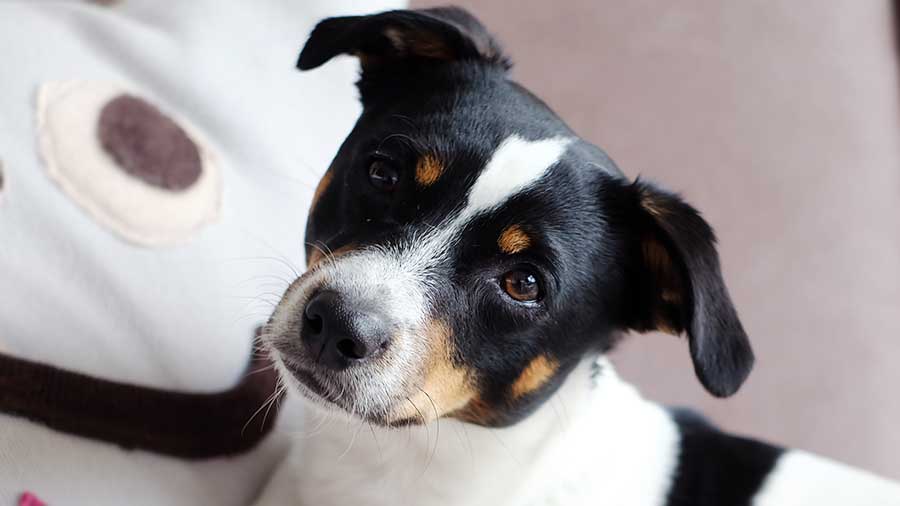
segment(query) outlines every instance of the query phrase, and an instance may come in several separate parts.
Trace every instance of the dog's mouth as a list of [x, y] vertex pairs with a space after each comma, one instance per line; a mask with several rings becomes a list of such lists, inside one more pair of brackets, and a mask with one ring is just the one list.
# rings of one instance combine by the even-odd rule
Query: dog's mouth
[[290, 361], [283, 361], [285, 367], [297, 381], [301, 386], [308, 390], [318, 399], [337, 405], [339, 405], [335, 399], [329, 398], [331, 397], [321, 382], [316, 377], [313, 373], [304, 369]]
[[372, 424], [387, 427], [399, 427], [423, 423], [416, 417], [411, 417], [398, 420], [391, 415], [392, 408], [378, 408], [361, 409], [364, 404], [358, 400], [354, 387], [347, 385], [347, 381], [342, 381], [335, 378], [323, 378], [315, 371], [306, 368], [278, 352], [281, 357], [279, 361], [284, 367], [284, 371], [291, 376], [285, 380], [291, 380], [298, 390], [306, 399], [328, 411], [339, 410], [360, 418]]
[[[329, 388], [330, 382], [326, 383], [326, 380], [321, 379], [312, 371], [302, 366], [279, 352], [284, 369], [289, 373], [294, 383], [305, 397], [311, 401], [329, 408], [338, 408], [354, 414], [353, 410], [344, 404], [344, 397], [348, 396], [346, 389], [339, 389]], [[338, 390], [338, 393], [334, 393], [333, 390]]]

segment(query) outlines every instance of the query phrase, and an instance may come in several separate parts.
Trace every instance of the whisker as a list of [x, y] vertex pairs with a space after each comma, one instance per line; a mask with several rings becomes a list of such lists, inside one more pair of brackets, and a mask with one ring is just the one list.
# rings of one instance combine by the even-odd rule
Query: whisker
[[432, 451], [426, 462], [425, 468], [423, 470], [423, 474], [427, 470], [434, 458], [438, 449], [440, 430], [440, 417], [439, 412], [433, 399], [425, 390], [417, 386], [417, 389], [423, 393], [429, 401], [435, 414], [436, 430], [436, 434], [434, 446]]
[[267, 407], [263, 416], [263, 420], [260, 426], [260, 431], [263, 431], [266, 423], [267, 417], [273, 405], [276, 405], [281, 397], [284, 393], [287, 388], [283, 386], [279, 380], [278, 386], [276, 388], [276, 394], [274, 397], [273, 401], [269, 402], [269, 406]]
[[253, 375], [272, 370], [275, 368], [275, 364], [270, 364], [270, 365], [254, 370], [247, 372], [245, 376], [249, 376]]
[[250, 417], [247, 421], [243, 426], [240, 433], [242, 437], [246, 429], [253, 420], [259, 413], [265, 409], [268, 404], [273, 401], [280, 391], [277, 384], [273, 392], [262, 404]]
[[354, 445], [357, 438], [363, 427], [366, 423], [364, 419], [361, 420], [358, 428], [354, 433], [348, 446], [340, 456], [338, 457], [337, 462], [340, 462], [351, 450]]
[[382, 450], [381, 445], [376, 436], [375, 430], [371, 424], [367, 422], [370, 432], [374, 441], [379, 454], [379, 463], [384, 465], [384, 458]]
[[277, 262], [291, 270], [295, 277], [300, 277], [301, 274], [298, 271], [289, 261], [284, 258], [264, 256], [260, 256], [256, 257], [242, 257], [227, 259], [224, 261], [229, 262], [252, 261], [268, 261]]

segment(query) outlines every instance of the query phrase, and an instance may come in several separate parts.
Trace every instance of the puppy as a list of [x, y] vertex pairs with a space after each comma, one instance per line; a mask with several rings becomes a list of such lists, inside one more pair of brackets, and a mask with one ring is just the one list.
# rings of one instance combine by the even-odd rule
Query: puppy
[[628, 180], [603, 151], [578, 137], [545, 104], [507, 76], [510, 62], [481, 24], [462, 9], [444, 8], [325, 19], [314, 29], [299, 58], [300, 70], [314, 69], [340, 54], [356, 55], [362, 64], [358, 86], [364, 110], [316, 190], [306, 230], [308, 270], [287, 289], [262, 336], [288, 388], [306, 400], [307, 435], [274, 479], [259, 504], [337, 505], [827, 505], [900, 505], [900, 485], [821, 458], [722, 433], [692, 413], [669, 410], [644, 400], [617, 376], [604, 357], [624, 332], [659, 330], [686, 337], [697, 378], [712, 395], [725, 398], [739, 389], [755, 358], [722, 279], [712, 229], [687, 202], [649, 182]]

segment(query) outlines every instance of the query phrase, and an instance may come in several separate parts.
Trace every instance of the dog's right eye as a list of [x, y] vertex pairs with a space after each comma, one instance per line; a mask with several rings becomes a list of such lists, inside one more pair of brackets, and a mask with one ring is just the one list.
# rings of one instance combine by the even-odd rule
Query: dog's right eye
[[376, 159], [370, 162], [368, 171], [370, 183], [377, 189], [381, 191], [389, 192], [394, 190], [398, 184], [400, 177], [399, 172], [390, 161], [382, 159]]
[[532, 271], [527, 269], [518, 269], [505, 273], [502, 279], [502, 286], [504, 290], [510, 297], [519, 302], [529, 303], [539, 301], [541, 294], [541, 289], [538, 275]]

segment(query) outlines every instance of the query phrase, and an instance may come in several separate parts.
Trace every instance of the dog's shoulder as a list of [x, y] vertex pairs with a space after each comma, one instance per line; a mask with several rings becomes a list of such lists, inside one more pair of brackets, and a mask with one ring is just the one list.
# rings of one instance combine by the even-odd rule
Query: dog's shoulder
[[669, 412], [680, 434], [679, 455], [666, 506], [702, 506], [725, 505], [744, 506], [775, 506], [789, 504], [880, 506], [900, 506], [900, 485], [863, 471], [806, 452], [782, 448], [760, 441], [723, 432], [698, 413], [684, 408], [670, 408]]
[[696, 412], [682, 408], [671, 408], [670, 412], [680, 434], [680, 444], [678, 461], [669, 495], [668, 506], [685, 505], [703, 506], [708, 505], [749, 505], [762, 486], [766, 478], [775, 467], [784, 450], [762, 442], [725, 433], [719, 430], [705, 418]]

